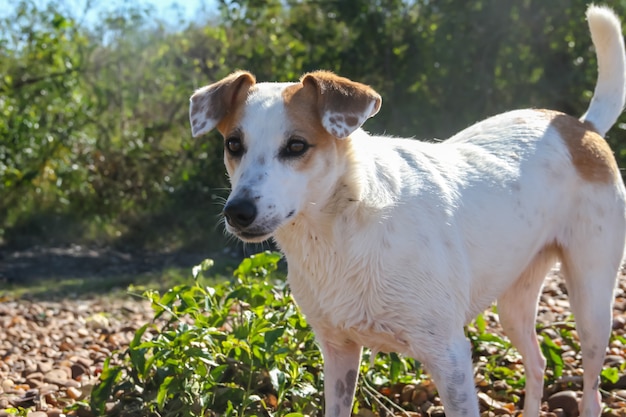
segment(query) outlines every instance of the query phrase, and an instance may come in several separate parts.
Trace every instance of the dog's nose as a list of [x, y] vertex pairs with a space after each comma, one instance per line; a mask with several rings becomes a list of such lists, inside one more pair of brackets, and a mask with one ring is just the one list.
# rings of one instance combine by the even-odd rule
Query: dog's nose
[[235, 199], [234, 201], [228, 202], [224, 208], [223, 213], [228, 223], [232, 226], [242, 228], [249, 226], [255, 219], [257, 215], [257, 210], [254, 202], [248, 199]]

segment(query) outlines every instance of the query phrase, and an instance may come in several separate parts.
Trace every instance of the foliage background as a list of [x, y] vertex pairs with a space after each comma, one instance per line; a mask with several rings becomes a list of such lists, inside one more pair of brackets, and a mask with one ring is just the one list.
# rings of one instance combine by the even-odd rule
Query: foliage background
[[[96, 24], [87, 24], [60, 1], [38, 2], [19, 0], [0, 23], [0, 243], [21, 247], [35, 242], [92, 242], [155, 249], [222, 246], [221, 229], [215, 226], [227, 183], [221, 160], [222, 146], [216, 134], [192, 140], [187, 120], [188, 98], [194, 90], [240, 68], [251, 70], [260, 81], [297, 80], [303, 72], [324, 68], [373, 86], [383, 97], [383, 110], [365, 126], [370, 132], [442, 139], [484, 117], [518, 107], [549, 107], [578, 116], [586, 110], [596, 80], [596, 64], [584, 16], [588, 0], [435, 0], [335, 0], [252, 0], [218, 1], [215, 12], [202, 22], [181, 22], [175, 28], [157, 19], [150, 10], [129, 2], [99, 16]], [[607, 135], [622, 167], [626, 161], [626, 120], [625, 116]], [[626, 0], [609, 1], [619, 15], [626, 16]]]

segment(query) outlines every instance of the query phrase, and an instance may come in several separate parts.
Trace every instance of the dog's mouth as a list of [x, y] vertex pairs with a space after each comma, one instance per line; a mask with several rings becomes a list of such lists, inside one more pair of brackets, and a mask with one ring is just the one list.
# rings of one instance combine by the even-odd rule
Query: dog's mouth
[[248, 243], [260, 243], [268, 239], [272, 236], [272, 233], [265, 233], [249, 232], [235, 229], [230, 231], [241, 240]]
[[236, 198], [228, 201], [224, 208], [223, 212], [226, 222], [227, 230], [245, 242], [254, 243], [259, 243], [270, 238], [281, 224], [288, 219], [294, 216], [296, 210], [292, 210], [284, 217], [275, 215], [259, 215], [257, 206], [252, 199]]

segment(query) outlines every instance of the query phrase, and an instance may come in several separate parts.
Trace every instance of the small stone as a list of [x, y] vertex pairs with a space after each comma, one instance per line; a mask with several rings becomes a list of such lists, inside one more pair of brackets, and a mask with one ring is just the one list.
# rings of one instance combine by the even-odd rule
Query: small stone
[[401, 405], [402, 404], [411, 402], [414, 393], [416, 388], [416, 386], [412, 384], [408, 384], [403, 387], [400, 396]]
[[62, 410], [56, 408], [52, 408], [47, 410], [47, 417], [64, 417], [66, 416], [63, 412]]
[[605, 358], [604, 365], [607, 367], [620, 367], [621, 364], [625, 361], [624, 357], [623, 357], [619, 355], [607, 355]]
[[429, 401], [425, 401], [420, 407], [420, 411], [424, 414], [427, 414], [429, 409], [435, 405], [433, 403]]
[[10, 379], [5, 379], [4, 381], [3, 379], [1, 386], [3, 391], [5, 392], [9, 391], [13, 389], [15, 385], [14, 381]]
[[82, 391], [79, 389], [74, 387], [70, 387], [68, 388], [67, 389], [67, 393], [69, 397], [75, 400], [77, 400], [81, 398], [82, 396]]
[[52, 370], [53, 366], [54, 363], [52, 359], [46, 358], [42, 358], [37, 362], [37, 367], [38, 371], [44, 374]]
[[428, 401], [428, 392], [424, 389], [422, 389], [418, 388], [414, 393], [411, 401], [413, 405], [420, 407], [418, 406], [420, 406]]
[[443, 407], [441, 406], [432, 406], [427, 412], [428, 416], [431, 417], [445, 417], [445, 413]]
[[507, 391], [511, 388], [510, 387], [506, 382], [507, 381], [499, 380], [498, 380], [493, 383], [493, 389], [496, 391]]
[[27, 413], [27, 417], [48, 417], [48, 415], [46, 412], [40, 411], [32, 411], [34, 412], [29, 412]]
[[552, 410], [552, 412], [554, 415], [554, 417], [566, 417], [565, 411], [564, 410], [560, 408], [555, 408], [557, 409]]
[[357, 412], [356, 417], [376, 417], [376, 415], [370, 410], [366, 408], [361, 408], [358, 410], [358, 414]]
[[565, 417], [572, 417], [578, 415], [578, 401], [576, 392], [568, 390], [558, 392], [550, 396], [547, 401], [549, 410], [552, 411], [558, 409], [562, 409], [565, 414]]
[[52, 381], [55, 381], [64, 380], [69, 379], [71, 375], [71, 371], [64, 369], [56, 368], [47, 372], [44, 376], [44, 381], [50, 383], [57, 383]]
[[34, 372], [26, 376], [26, 380], [29, 386], [32, 387], [38, 387], [42, 385], [43, 383], [44, 375], [40, 372]]
[[73, 379], [77, 379], [81, 376], [89, 373], [89, 368], [78, 362], [71, 365], [71, 378]]

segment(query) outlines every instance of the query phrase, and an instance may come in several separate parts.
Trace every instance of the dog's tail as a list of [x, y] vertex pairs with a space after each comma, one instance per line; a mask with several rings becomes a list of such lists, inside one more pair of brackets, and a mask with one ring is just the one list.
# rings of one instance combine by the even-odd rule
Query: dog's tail
[[607, 7], [591, 5], [587, 10], [586, 14], [594, 46], [596, 50], [598, 67], [598, 79], [590, 105], [586, 113], [581, 117], [581, 121], [591, 123], [597, 132], [603, 136], [613, 125], [624, 109], [626, 98], [626, 58], [620, 20], [612, 10]]

